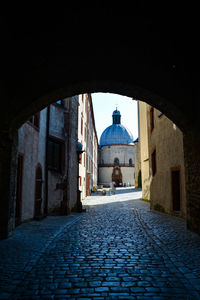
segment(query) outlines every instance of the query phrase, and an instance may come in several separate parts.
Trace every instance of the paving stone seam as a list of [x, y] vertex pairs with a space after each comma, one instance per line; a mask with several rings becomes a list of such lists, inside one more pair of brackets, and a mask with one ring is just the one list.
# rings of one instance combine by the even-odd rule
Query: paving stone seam
[[[136, 219], [146, 235], [154, 242], [152, 243], [156, 243], [156, 246], [166, 255], [173, 265], [177, 271], [178, 272], [182, 273], [182, 274], [187, 282], [189, 278], [185, 277], [185, 273], [178, 269], [176, 265], [169, 255], [168, 256], [168, 252], [165, 250], [166, 246], [158, 236], [153, 233], [153, 231], [146, 223], [142, 218], [140, 212], [139, 214], [139, 210], [136, 208], [134, 208], [133, 211], [135, 219], [135, 221]], [[197, 291], [194, 285], [190, 282], [190, 283], [194, 289], [199, 295], [200, 296], [199, 292]], [[160, 246], [157, 241], [160, 241], [158, 242], [164, 246], [162, 247]], [[184, 286], [184, 282], [182, 282], [183, 284]], [[186, 289], [187, 291], [187, 286]]]

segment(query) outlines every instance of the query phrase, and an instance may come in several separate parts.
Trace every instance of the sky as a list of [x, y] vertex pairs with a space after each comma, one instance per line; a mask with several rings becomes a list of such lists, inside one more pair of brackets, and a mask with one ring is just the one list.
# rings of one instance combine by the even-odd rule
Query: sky
[[135, 140], [138, 136], [138, 125], [137, 106], [137, 102], [131, 98], [123, 96], [117, 94], [105, 93], [93, 93], [92, 96], [93, 107], [95, 120], [96, 129], [98, 137], [98, 142], [102, 133], [108, 126], [112, 125], [112, 114], [116, 107], [120, 111], [121, 115], [121, 124], [128, 128], [132, 134]]

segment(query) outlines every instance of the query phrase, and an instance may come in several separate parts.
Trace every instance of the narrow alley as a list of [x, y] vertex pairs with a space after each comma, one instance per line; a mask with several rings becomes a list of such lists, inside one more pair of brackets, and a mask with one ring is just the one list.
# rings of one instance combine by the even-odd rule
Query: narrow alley
[[109, 196], [89, 196], [82, 202], [87, 211], [80, 214], [76, 213], [66, 216], [50, 216], [41, 221], [32, 221], [21, 225], [17, 227], [12, 237], [0, 241], [0, 299], [100, 299], [200, 299], [200, 237], [186, 229], [185, 220], [157, 212], [150, 211], [148, 202], [140, 200], [141, 196], [141, 190], [128, 188], [118, 188], [115, 195]]

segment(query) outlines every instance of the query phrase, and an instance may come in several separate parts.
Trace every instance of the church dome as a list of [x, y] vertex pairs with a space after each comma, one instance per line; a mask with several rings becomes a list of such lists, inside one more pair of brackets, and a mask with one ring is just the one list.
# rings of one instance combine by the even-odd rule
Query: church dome
[[113, 124], [105, 129], [102, 134], [100, 140], [100, 146], [118, 144], [122, 144], [126, 145], [133, 144], [133, 137], [129, 130], [125, 127], [126, 126], [121, 125], [121, 116], [120, 112], [116, 109], [113, 113], [112, 118], [113, 116]]

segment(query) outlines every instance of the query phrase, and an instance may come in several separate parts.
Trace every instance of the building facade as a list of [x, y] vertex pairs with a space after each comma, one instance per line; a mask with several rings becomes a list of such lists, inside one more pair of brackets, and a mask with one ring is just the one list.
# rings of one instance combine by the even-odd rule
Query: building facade
[[[147, 110], [147, 106], [146, 102], [138, 101], [138, 110], [139, 130], [139, 137], [138, 141], [139, 145], [138, 146], [140, 149], [141, 171], [142, 181], [142, 198], [146, 200], [150, 200], [150, 176], [149, 147], [149, 136], [150, 138], [149, 131], [149, 122]], [[138, 164], [138, 161], [135, 163]]]
[[165, 212], [183, 217], [186, 217], [186, 202], [185, 179], [184, 153], [183, 150], [183, 135], [180, 129], [170, 120], [158, 110], [143, 102], [139, 101], [140, 135], [141, 159], [142, 178], [143, 198], [147, 197], [150, 201], [152, 209], [156, 209]]
[[92, 98], [91, 94], [83, 94], [79, 95], [78, 118], [78, 139], [81, 144], [84, 151], [80, 160], [79, 167], [79, 189], [81, 193], [81, 199], [83, 199], [87, 196], [89, 196], [93, 188], [97, 186], [97, 182], [98, 166], [97, 160], [98, 144], [97, 132], [96, 131], [94, 115], [92, 102]]
[[110, 186], [113, 181], [116, 186], [135, 186], [134, 173], [134, 166], [135, 162], [134, 153], [134, 149], [133, 136], [126, 127], [121, 124], [121, 116], [120, 112], [116, 109], [113, 113], [113, 124], [105, 129], [102, 134], [100, 139], [99, 160], [99, 185]]
[[77, 204], [77, 122], [78, 100], [78, 96], [55, 102], [30, 118], [26, 123], [22, 125], [18, 131], [18, 158], [17, 181], [16, 214], [16, 225], [26, 220], [35, 218], [39, 219], [48, 214], [68, 214]]

